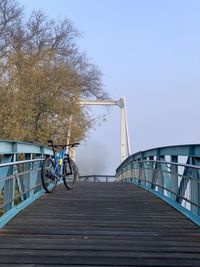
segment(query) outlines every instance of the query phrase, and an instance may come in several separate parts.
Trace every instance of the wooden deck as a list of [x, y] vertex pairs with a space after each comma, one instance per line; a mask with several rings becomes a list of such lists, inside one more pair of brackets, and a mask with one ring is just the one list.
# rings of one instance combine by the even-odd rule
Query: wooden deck
[[158, 198], [140, 188], [133, 185], [112, 183], [79, 183], [74, 191], [68, 191], [61, 185], [53, 194], [47, 194], [38, 200], [18, 215], [0, 231], [0, 266], [66, 266], [181, 266], [200, 266], [200, 229], [181, 214]]

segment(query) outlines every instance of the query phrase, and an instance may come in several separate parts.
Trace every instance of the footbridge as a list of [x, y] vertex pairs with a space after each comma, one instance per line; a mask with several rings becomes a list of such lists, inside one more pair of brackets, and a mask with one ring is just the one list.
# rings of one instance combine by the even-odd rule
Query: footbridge
[[200, 144], [165, 147], [157, 148], [136, 153], [125, 159], [117, 169], [115, 176], [109, 175], [105, 176], [97, 175], [80, 177], [74, 190], [67, 191], [61, 183], [52, 194], [45, 194], [41, 184], [41, 165], [45, 157], [52, 155], [52, 151], [48, 148], [37, 144], [12, 141], [0, 141], [0, 228], [0, 266], [143, 266], [200, 266]]

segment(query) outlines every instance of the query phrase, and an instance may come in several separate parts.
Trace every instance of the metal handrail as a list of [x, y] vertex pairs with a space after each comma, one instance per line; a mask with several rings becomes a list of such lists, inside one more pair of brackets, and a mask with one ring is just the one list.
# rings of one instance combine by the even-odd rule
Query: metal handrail
[[[180, 210], [197, 224], [200, 225], [200, 144], [196, 145], [190, 145], [166, 147], [149, 150], [136, 153], [130, 156], [117, 168], [116, 173], [117, 181], [126, 181], [131, 182], [148, 190], [162, 198], [170, 204]], [[182, 163], [184, 159], [186, 163]], [[169, 156], [171, 160], [168, 160]]]
[[[41, 164], [45, 157], [53, 155], [52, 150], [47, 147], [34, 143], [20, 142], [8, 140], [0, 140], [0, 153], [1, 157], [0, 170], [0, 227], [2, 227], [17, 213], [24, 208], [30, 204], [37, 198], [44, 194], [44, 192], [41, 181]], [[26, 159], [18, 160], [22, 155]]]
[[28, 163], [36, 162], [40, 161], [44, 161], [44, 159], [34, 159], [32, 160], [28, 160], [18, 161], [7, 163], [5, 163], [1, 164], [0, 162], [0, 168], [11, 166], [23, 164]]
[[129, 164], [134, 163], [149, 163], [147, 162], [151, 163], [151, 162], [164, 164], [168, 164], [178, 166], [184, 167], [193, 168], [200, 170], [200, 166], [198, 166], [190, 164], [179, 163], [166, 161], [154, 160], [142, 160], [140, 161], [135, 161], [129, 162]]

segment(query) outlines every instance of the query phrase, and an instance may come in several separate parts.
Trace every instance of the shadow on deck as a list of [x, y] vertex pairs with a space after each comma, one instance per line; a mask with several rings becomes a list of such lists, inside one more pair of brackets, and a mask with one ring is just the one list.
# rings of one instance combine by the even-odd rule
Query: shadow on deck
[[180, 213], [158, 198], [143, 189], [130, 184], [114, 183], [78, 183], [75, 190], [67, 191], [61, 184], [54, 193], [45, 195], [21, 212], [0, 231], [0, 266], [100, 266], [200, 266], [200, 229]]

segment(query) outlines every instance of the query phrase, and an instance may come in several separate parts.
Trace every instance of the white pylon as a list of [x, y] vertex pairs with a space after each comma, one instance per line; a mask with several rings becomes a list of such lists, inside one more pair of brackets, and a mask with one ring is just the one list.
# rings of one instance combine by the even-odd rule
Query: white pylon
[[[72, 115], [70, 115], [69, 120], [69, 125], [67, 135], [67, 145], [71, 144], [70, 143], [71, 134], [72, 122]], [[69, 147], [71, 148], [67, 148], [70, 158], [74, 161], [75, 161], [75, 157], [76, 153], [75, 147]]]
[[101, 105], [105, 106], [106, 105], [110, 106], [115, 105], [119, 106], [121, 111], [121, 116], [120, 135], [120, 162], [122, 162], [130, 155], [131, 155], [130, 143], [129, 136], [127, 120], [126, 112], [125, 99], [124, 97], [123, 97], [118, 100], [104, 99], [106, 100], [80, 100], [79, 104], [80, 103], [82, 105]]

